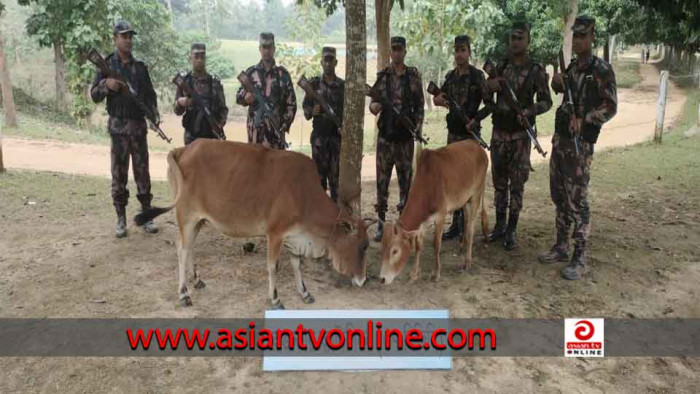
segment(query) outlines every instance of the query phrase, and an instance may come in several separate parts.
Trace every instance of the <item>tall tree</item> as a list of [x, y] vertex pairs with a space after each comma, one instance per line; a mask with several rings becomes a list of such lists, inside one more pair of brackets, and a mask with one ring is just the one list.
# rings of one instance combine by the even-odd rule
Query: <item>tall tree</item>
[[[0, 89], [2, 92], [3, 106], [5, 113], [5, 124], [9, 127], [17, 127], [16, 112], [14, 104], [12, 86], [4, 49], [4, 37], [0, 28]], [[0, 173], [5, 172], [2, 148], [2, 124], [0, 124]], [[0, 1], [0, 19], [1, 21], [4, 10], [4, 4]]]
[[365, 0], [346, 0], [346, 49], [347, 47], [343, 130], [340, 161], [339, 198], [341, 208], [345, 208], [357, 215], [361, 215], [361, 177], [365, 104], [364, 90], [366, 78], [366, 19]]

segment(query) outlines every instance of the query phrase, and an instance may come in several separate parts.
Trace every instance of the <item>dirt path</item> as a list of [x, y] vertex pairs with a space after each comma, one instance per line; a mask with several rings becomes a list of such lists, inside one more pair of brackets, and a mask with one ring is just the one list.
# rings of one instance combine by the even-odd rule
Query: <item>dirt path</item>
[[[50, 140], [35, 140], [16, 138], [4, 138], [3, 143], [5, 166], [9, 168], [44, 170], [76, 174], [110, 177], [110, 158], [108, 146], [67, 143]], [[619, 89], [618, 94], [619, 105], [617, 115], [603, 129], [597, 144], [597, 150], [634, 144], [649, 140], [653, 137], [659, 79], [659, 74], [655, 66], [648, 64], [641, 64], [639, 69], [644, 80], [632, 89]], [[680, 115], [685, 99], [683, 92], [674, 85], [670, 83], [667, 102], [666, 124], [671, 125]], [[166, 180], [166, 152], [152, 152], [150, 156], [151, 175], [154, 180]], [[362, 180], [376, 179], [375, 154], [366, 154], [363, 159]], [[547, 152], [551, 151], [551, 143], [549, 137], [541, 137], [540, 142]], [[531, 156], [534, 163], [544, 160], [536, 153]]]

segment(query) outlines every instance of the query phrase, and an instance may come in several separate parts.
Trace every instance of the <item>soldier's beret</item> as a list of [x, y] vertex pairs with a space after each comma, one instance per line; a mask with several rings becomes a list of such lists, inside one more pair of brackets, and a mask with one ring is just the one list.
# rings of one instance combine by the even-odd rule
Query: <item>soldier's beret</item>
[[405, 47], [406, 45], [406, 41], [405, 37], [399, 36], [393, 36], [395, 37], [391, 37], [391, 47], [397, 46], [401, 46]]
[[260, 34], [260, 38], [259, 42], [261, 46], [274, 46], [275, 44], [274, 38], [274, 34], [270, 32], [264, 32]]
[[585, 34], [594, 29], [595, 25], [595, 18], [585, 15], [581, 15], [576, 18], [574, 23], [572, 27], [574, 34]]
[[119, 20], [114, 26], [114, 34], [133, 33], [131, 34], [136, 35], [137, 33], [136, 31], [132, 29], [130, 23], [124, 20]]
[[335, 58], [336, 56], [336, 48], [327, 46], [324, 46], [322, 49], [322, 56], [325, 57], [331, 57]]

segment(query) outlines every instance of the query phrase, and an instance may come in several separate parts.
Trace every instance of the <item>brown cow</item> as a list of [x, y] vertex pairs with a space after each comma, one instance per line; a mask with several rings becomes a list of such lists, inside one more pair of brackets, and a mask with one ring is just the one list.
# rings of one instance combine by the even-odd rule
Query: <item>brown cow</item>
[[300, 153], [270, 149], [259, 145], [199, 139], [188, 146], [171, 151], [168, 156], [168, 180], [175, 197], [174, 204], [166, 208], [154, 208], [135, 217], [137, 224], [153, 218], [174, 208], [179, 230], [177, 249], [179, 264], [179, 295], [183, 306], [191, 305], [191, 299], [186, 286], [186, 269], [191, 266], [195, 280], [197, 275], [192, 262], [192, 252], [195, 239], [204, 221], [230, 237], [249, 237], [266, 235], [268, 244], [267, 265], [269, 280], [269, 296], [274, 309], [283, 309], [276, 287], [275, 276], [283, 243], [290, 252], [298, 289], [305, 303], [315, 302], [302, 280], [299, 260], [304, 257], [319, 258], [327, 252], [335, 269], [340, 273], [351, 276], [355, 285], [362, 286], [366, 279], [365, 253], [369, 243], [365, 223], [341, 211], [322, 189], [315, 167], [311, 159]]
[[415, 178], [408, 197], [407, 203], [396, 224], [386, 224], [382, 240], [382, 265], [380, 278], [383, 283], [391, 283], [403, 269], [413, 249], [416, 251], [415, 265], [411, 275], [412, 281], [418, 278], [420, 254], [423, 241], [424, 225], [431, 221], [435, 222], [434, 246], [435, 250], [435, 265], [432, 277], [437, 281], [440, 277], [440, 251], [442, 239], [441, 235], [446, 213], [465, 207], [464, 227], [466, 231], [461, 243], [466, 243], [466, 252], [463, 263], [457, 268], [468, 269], [472, 264], [472, 245], [477, 216], [480, 209], [482, 230], [485, 236], [488, 230], [488, 221], [484, 204], [485, 179], [488, 166], [488, 157], [484, 150], [474, 140], [465, 140], [434, 150], [425, 149], [420, 154]]

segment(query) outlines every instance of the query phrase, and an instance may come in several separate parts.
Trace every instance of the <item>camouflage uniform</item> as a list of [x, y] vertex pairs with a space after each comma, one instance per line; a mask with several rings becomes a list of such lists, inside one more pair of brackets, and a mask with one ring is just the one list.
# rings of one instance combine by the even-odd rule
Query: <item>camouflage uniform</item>
[[[193, 72], [189, 72], [185, 77], [185, 81], [189, 86], [202, 100], [216, 122], [223, 128], [227, 120], [228, 112], [224, 91], [219, 77], [206, 73], [202, 76], [195, 76]], [[204, 113], [200, 112], [194, 103], [189, 107], [182, 107], [177, 104], [178, 99], [186, 95], [179, 86], [176, 91], [174, 110], [175, 114], [179, 116], [183, 115], [182, 124], [185, 130], [184, 141], [186, 145], [199, 138], [217, 139]], [[204, 44], [192, 44], [192, 53], [205, 53], [205, 48]]]
[[[491, 140], [491, 151], [492, 177], [494, 188], [494, 203], [497, 219], [496, 227], [489, 239], [493, 241], [504, 234], [512, 233], [512, 241], [506, 242], [506, 248], [511, 249], [515, 247], [514, 233], [523, 204], [524, 184], [529, 180], [531, 143], [524, 127], [520, 125], [516, 113], [510, 109], [503, 95], [509, 93], [502, 90], [498, 95], [492, 118], [493, 122], [493, 132]], [[543, 66], [528, 59], [525, 64], [517, 66], [508, 59], [497, 65], [498, 74], [508, 83], [515, 93], [521, 106], [526, 112], [530, 124], [535, 128], [535, 117], [549, 110], [553, 104], [548, 84], [548, 77]], [[507, 211], [509, 211], [508, 228], [503, 228]], [[514, 33], [518, 29], [514, 26]], [[532, 101], [536, 95], [536, 102]]]
[[[395, 166], [399, 183], [400, 193], [400, 201], [397, 208], [400, 212], [405, 205], [410, 188], [412, 176], [412, 164], [414, 149], [414, 140], [410, 133], [403, 127], [387, 108], [383, 108], [378, 120], [379, 132], [377, 140], [376, 168], [377, 178], [377, 202], [375, 209], [380, 219], [384, 220], [388, 205], [388, 188], [393, 167]], [[420, 134], [424, 116], [424, 100], [423, 89], [420, 74], [415, 67], [405, 67], [405, 72], [399, 76], [391, 65], [378, 73], [376, 81], [372, 89], [389, 99], [399, 111], [406, 113], [416, 126]], [[398, 44], [405, 46], [405, 40], [401, 37], [392, 37], [392, 47]]]
[[[247, 121], [248, 143], [258, 143], [278, 149], [286, 149], [287, 145], [285, 135], [289, 130], [294, 120], [297, 108], [296, 97], [293, 84], [289, 73], [284, 67], [273, 64], [270, 70], [266, 71], [262, 61], [258, 64], [248, 68], [245, 73], [254, 85], [261, 90], [262, 94], [275, 111], [280, 127], [280, 132], [279, 136], [263, 122], [257, 125], [254, 124], [254, 115], [258, 107], [257, 103], [249, 106]], [[246, 92], [242, 86], [238, 91], [236, 97], [236, 102], [241, 105], [245, 105], [244, 100]], [[261, 38], [261, 44], [271, 42], [274, 46], [274, 36], [270, 33], [262, 33]]]
[[[341, 132], [328, 114], [322, 113], [318, 116], [312, 116], [314, 105], [319, 104], [306, 94], [302, 104], [304, 115], [307, 120], [313, 118], [313, 129], [310, 140], [312, 147], [312, 157], [316, 165], [321, 181], [322, 186], [326, 191], [330, 185], [331, 198], [337, 202], [337, 196], [339, 177], [339, 168], [341, 137]], [[321, 76], [310, 79], [309, 83], [319, 96], [323, 97], [342, 122], [343, 117], [344, 93], [344, 80], [336, 76], [332, 82], [327, 82], [325, 78]], [[332, 56], [335, 57], [335, 49]]]
[[[149, 208], [152, 200], [147, 139], [147, 125], [144, 115], [141, 110], [124, 95], [113, 92], [107, 88], [105, 78], [98, 72], [91, 89], [91, 95], [94, 102], [98, 103], [107, 98], [107, 110], [109, 114], [108, 129], [111, 139], [111, 162], [112, 182], [111, 193], [118, 215], [123, 213], [128, 202], [129, 192], [127, 188], [129, 161], [130, 156], [133, 164], [133, 172], [137, 188], [137, 197], [141, 204], [143, 209]], [[157, 98], [146, 65], [142, 62], [133, 58], [126, 63], [121, 63], [116, 52], [105, 59], [111, 68], [127, 79], [145, 105], [152, 109], [154, 114], [158, 115], [157, 104]]]
[[[440, 89], [457, 102], [469, 119], [475, 119], [478, 125], [477, 129], [472, 131], [480, 134], [480, 122], [485, 118], [490, 115], [493, 110], [494, 104], [492, 95], [488, 90], [483, 72], [470, 64], [465, 74], [459, 76], [458, 67], [448, 72]], [[467, 131], [466, 126], [455, 111], [450, 110], [446, 116], [446, 120], [448, 131], [447, 143], [449, 144], [467, 139], [476, 139]], [[463, 210], [454, 211], [451, 227], [443, 234], [443, 239], [450, 239], [463, 234]], [[463, 35], [455, 37], [455, 48], [466, 45], [471, 50], [469, 36]], [[478, 109], [483, 101], [484, 107]]]
[[[573, 59], [566, 71], [566, 75], [570, 83], [577, 114], [583, 121], [578, 155], [576, 152], [569, 121], [570, 115], [569, 107], [562, 105], [557, 110], [555, 133], [552, 139], [552, 151], [550, 161], [550, 194], [556, 208], [556, 226], [557, 240], [549, 254], [550, 259], [543, 260], [562, 260], [567, 258], [569, 249], [568, 234], [572, 224], [575, 246], [570, 273], [576, 272], [574, 276], [561, 272], [568, 279], [578, 279], [578, 269], [585, 267], [588, 238], [590, 231], [590, 211], [587, 198], [591, 164], [596, 142], [602, 125], [613, 117], [617, 111], [617, 91], [614, 71], [608, 63], [593, 55], [583, 62]], [[585, 34], [593, 25], [592, 18], [578, 17], [574, 25], [574, 30]], [[557, 92], [563, 92], [565, 87], [553, 83], [552, 88]]]

